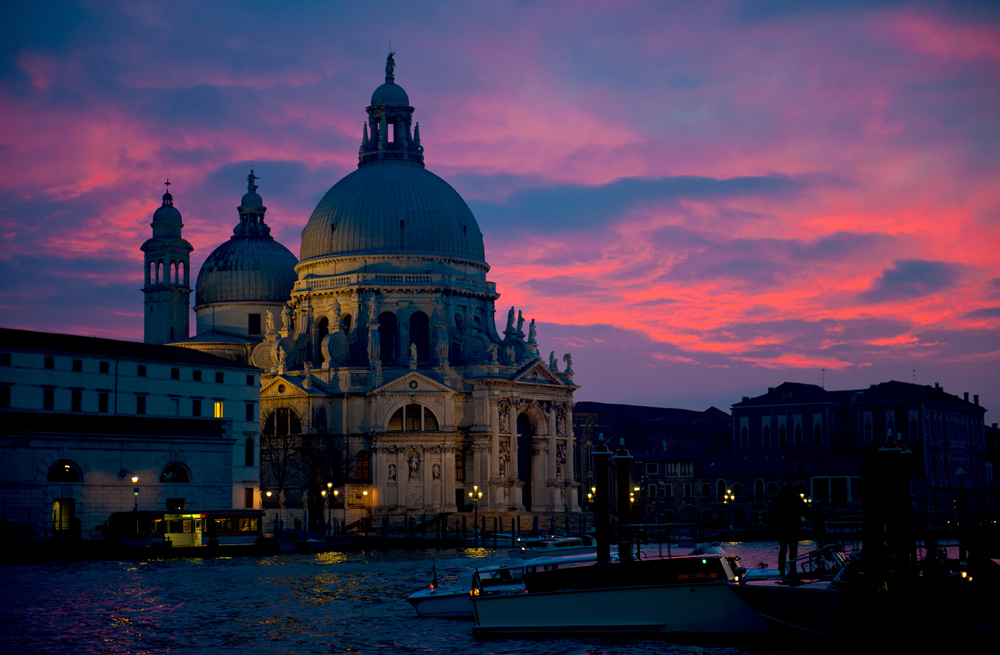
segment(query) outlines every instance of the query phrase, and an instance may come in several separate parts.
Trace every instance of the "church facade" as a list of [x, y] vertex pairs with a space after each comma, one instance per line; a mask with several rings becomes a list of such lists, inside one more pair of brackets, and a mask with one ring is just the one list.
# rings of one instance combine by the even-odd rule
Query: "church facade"
[[[385, 82], [376, 89], [367, 108], [357, 169], [336, 183], [322, 198], [303, 229], [299, 262], [275, 254], [263, 267], [277, 282], [236, 298], [223, 309], [215, 299], [214, 327], [209, 328], [208, 311], [223, 279], [209, 280], [204, 266], [197, 287], [198, 334], [180, 345], [218, 352], [223, 342], [234, 340], [249, 353], [249, 363], [261, 368], [261, 489], [272, 492], [272, 505], [316, 511], [331, 506], [323, 494], [336, 495], [332, 505], [349, 520], [376, 515], [436, 513], [462, 510], [552, 512], [579, 512], [572, 413], [574, 385], [571, 357], [539, 356], [534, 324], [510, 307], [502, 331], [495, 324], [496, 285], [489, 280], [482, 232], [464, 200], [451, 186], [425, 168], [423, 147], [406, 91], [395, 83], [393, 55], [387, 59]], [[263, 208], [251, 171], [248, 193], [240, 205], [241, 229], [262, 243]], [[263, 314], [260, 335], [254, 335], [253, 313]], [[283, 285], [289, 285], [281, 303], [270, 307]], [[285, 281], [286, 269], [293, 267], [293, 279]], [[236, 233], [244, 245], [254, 240]]]

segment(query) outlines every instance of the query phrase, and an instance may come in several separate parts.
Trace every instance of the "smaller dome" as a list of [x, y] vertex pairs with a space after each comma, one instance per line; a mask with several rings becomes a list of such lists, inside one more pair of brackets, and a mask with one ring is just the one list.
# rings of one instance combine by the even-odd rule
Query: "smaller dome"
[[261, 196], [255, 192], [249, 192], [244, 194], [241, 201], [241, 207], [263, 207], [263, 201]]
[[408, 97], [404, 89], [393, 82], [388, 81], [377, 88], [373, 94], [371, 100], [371, 107], [388, 106], [409, 107], [409, 102]]
[[294, 270], [297, 261], [293, 254], [282, 245], [269, 237], [234, 237], [214, 250], [200, 269], [196, 285], [196, 303], [197, 307], [222, 302], [284, 302], [288, 300], [297, 275]]
[[169, 192], [164, 194], [163, 198], [163, 202], [160, 208], [155, 211], [153, 217], [153, 223], [174, 223], [181, 224], [182, 220], [181, 213], [173, 205], [173, 200], [172, 196]]

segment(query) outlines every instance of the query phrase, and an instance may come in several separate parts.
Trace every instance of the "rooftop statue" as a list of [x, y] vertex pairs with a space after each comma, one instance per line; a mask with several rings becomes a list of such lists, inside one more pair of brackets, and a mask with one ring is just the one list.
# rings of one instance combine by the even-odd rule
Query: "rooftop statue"
[[256, 177], [252, 168], [251, 171], [247, 178], [248, 182], [248, 193], [257, 193], [258, 186], [254, 183], [256, 179], [261, 179], [258, 175]]
[[394, 60], [394, 52], [390, 52], [387, 57], [386, 70], [385, 68], [387, 78], [393, 77], [395, 65]]

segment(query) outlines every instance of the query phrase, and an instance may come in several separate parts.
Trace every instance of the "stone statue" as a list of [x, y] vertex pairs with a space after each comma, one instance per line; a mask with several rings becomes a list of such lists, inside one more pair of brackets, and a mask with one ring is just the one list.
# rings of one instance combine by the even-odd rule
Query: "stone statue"
[[281, 311], [281, 315], [283, 330], [289, 330], [291, 323], [291, 310], [286, 304]]
[[502, 433], [506, 433], [508, 430], [508, 409], [506, 405], [501, 405], [498, 412], [499, 430]]
[[517, 331], [519, 334], [523, 334], [522, 330], [523, 324], [525, 319], [523, 317], [522, 312], [518, 309], [517, 316]]
[[371, 363], [379, 359], [380, 353], [380, 337], [377, 326], [369, 326], [368, 335], [368, 356]]
[[573, 373], [572, 366], [572, 357], [571, 353], [567, 353], [562, 357], [566, 363], [566, 367], [565, 372], [571, 374]]
[[303, 365], [304, 376], [307, 380], [311, 376], [312, 372], [312, 362], [306, 361]]
[[418, 359], [418, 355], [416, 343], [411, 343], [409, 349], [410, 361], [415, 363]]
[[412, 481], [419, 479], [419, 465], [420, 461], [418, 456], [414, 451], [408, 458], [409, 475], [408, 479]]
[[287, 359], [287, 354], [285, 349], [279, 342], [277, 349], [279, 367], [283, 369], [286, 365]]
[[549, 357], [549, 367], [551, 371], [558, 371], [558, 361], [555, 356], [552, 350]]
[[390, 463], [388, 466], [388, 481], [394, 482], [397, 478], [397, 469], [395, 464]]
[[375, 363], [375, 371], [376, 379], [379, 380], [382, 378], [382, 365], [380, 360], [376, 358]]
[[494, 364], [498, 364], [498, 348], [497, 344], [491, 343], [487, 349], [487, 352], [490, 358], [490, 363]]
[[332, 312], [332, 317], [333, 319], [331, 327], [331, 332], [339, 330], [341, 322], [341, 306], [338, 300], [335, 297], [333, 301]]
[[266, 311], [266, 329], [267, 333], [275, 332], [274, 316], [271, 311]]
[[511, 365], [515, 364], [515, 348], [512, 346], [508, 346], [505, 350], [505, 354]]
[[369, 323], [376, 323], [378, 319], [378, 309], [377, 302], [374, 296], [369, 299], [368, 306], [368, 315]]
[[256, 193], [258, 186], [254, 183], [256, 179], [262, 179], [258, 177], [260, 176], [255, 176], [253, 168], [247, 178], [248, 182], [248, 193]]
[[536, 342], [536, 332], [535, 321], [536, 320], [532, 319], [529, 325], [528, 343], [535, 344]]
[[303, 508], [308, 508], [309, 504], [309, 489], [303, 489], [301, 496], [301, 502]]
[[507, 320], [506, 331], [512, 331], [513, 329], [515, 314], [515, 309], [513, 306], [509, 309]]
[[443, 304], [441, 300], [437, 299], [434, 303], [434, 314], [436, 323], [441, 324], [445, 324], [445, 312]]
[[509, 447], [507, 441], [501, 441], [499, 451], [499, 475], [500, 479], [507, 479], [507, 467], [510, 457]]
[[448, 345], [447, 336], [442, 328], [439, 332], [436, 347], [436, 352], [440, 366], [443, 365], [447, 362], [449, 349]]
[[432, 467], [432, 480], [436, 481], [440, 479], [440, 465], [436, 462]]
[[395, 63], [394, 62], [394, 52], [390, 52], [387, 57], [387, 60], [385, 72], [387, 77], [392, 77], [394, 74]]

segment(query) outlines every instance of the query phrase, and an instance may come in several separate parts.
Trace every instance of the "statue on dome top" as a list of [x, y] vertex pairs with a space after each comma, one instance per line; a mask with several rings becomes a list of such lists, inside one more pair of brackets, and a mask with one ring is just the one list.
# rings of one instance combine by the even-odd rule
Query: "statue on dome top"
[[394, 59], [394, 52], [390, 52], [387, 57], [386, 69], [385, 70], [387, 78], [390, 78], [394, 76], [394, 70], [395, 66]]
[[256, 193], [258, 188], [254, 180], [261, 179], [259, 176], [255, 176], [253, 168], [247, 178], [248, 182], [248, 193]]

